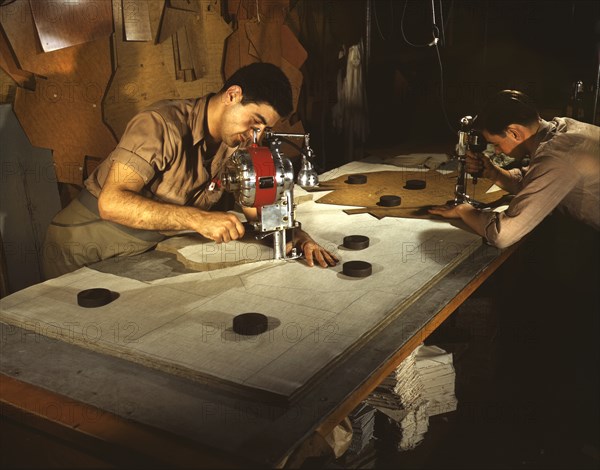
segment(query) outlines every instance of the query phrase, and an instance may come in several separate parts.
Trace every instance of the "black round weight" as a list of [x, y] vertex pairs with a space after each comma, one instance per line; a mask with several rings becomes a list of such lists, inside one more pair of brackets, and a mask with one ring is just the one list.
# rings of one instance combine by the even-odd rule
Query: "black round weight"
[[424, 189], [426, 186], [426, 180], [413, 179], [411, 180], [407, 180], [405, 186], [406, 189], [415, 190]]
[[251, 312], [249, 313], [245, 313], [235, 316], [233, 320], [233, 331], [238, 334], [250, 336], [251, 335], [257, 335], [267, 331], [268, 325], [268, 317], [260, 313]]
[[399, 206], [401, 203], [401, 197], [396, 195], [384, 195], [380, 197], [379, 206], [390, 207]]
[[370, 241], [368, 237], [361, 235], [352, 235], [344, 237], [343, 242], [343, 246], [346, 248], [356, 250], [364, 249], [368, 247]]
[[372, 274], [372, 266], [370, 263], [362, 261], [351, 261], [343, 263], [343, 274], [352, 277], [367, 277]]
[[367, 181], [367, 176], [363, 174], [354, 174], [348, 176], [347, 181], [348, 184], [365, 184]]
[[80, 291], [77, 295], [77, 301], [78, 305], [83, 307], [90, 308], [98, 307], [106, 305], [111, 302], [113, 298], [110, 290], [103, 288], [93, 288], [89, 289]]

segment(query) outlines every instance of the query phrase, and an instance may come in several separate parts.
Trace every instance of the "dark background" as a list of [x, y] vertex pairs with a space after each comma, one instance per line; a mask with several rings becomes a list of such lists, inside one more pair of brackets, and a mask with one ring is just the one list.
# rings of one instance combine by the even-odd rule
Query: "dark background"
[[433, 40], [432, 2], [425, 0], [371, 0], [371, 41], [370, 56], [364, 58], [370, 134], [364, 145], [354, 138], [354, 148], [348, 148], [347, 140], [331, 126], [331, 108], [336, 101], [337, 75], [340, 69], [345, 70], [345, 59], [337, 59], [342, 44], [348, 47], [366, 38], [367, 0], [314, 0], [297, 3], [302, 24], [299, 39], [309, 53], [303, 70], [305, 78], [299, 113], [306, 130], [311, 133], [321, 164], [325, 170], [364, 156], [370, 148], [403, 145], [408, 147], [451, 144], [455, 139], [454, 131], [461, 116], [474, 115], [489, 95], [502, 89], [513, 88], [526, 92], [537, 102], [545, 119], [565, 114], [574, 81], [583, 80], [585, 87], [586, 121], [591, 122], [600, 43], [600, 2], [587, 1], [435, 0], [436, 23], [439, 33], [438, 49], [443, 69], [443, 82], [436, 47], [417, 47], [407, 44], [426, 45]]

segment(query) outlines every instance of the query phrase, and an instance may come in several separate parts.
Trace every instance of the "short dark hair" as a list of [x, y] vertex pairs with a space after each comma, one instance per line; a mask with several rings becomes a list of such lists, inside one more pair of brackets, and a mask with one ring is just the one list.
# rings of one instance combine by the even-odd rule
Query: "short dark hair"
[[511, 124], [519, 124], [528, 126], [539, 120], [540, 116], [536, 105], [530, 97], [520, 91], [514, 90], [502, 90], [489, 99], [475, 119], [475, 126], [480, 130], [485, 130], [492, 134], [504, 134], [506, 128]]
[[270, 63], [263, 63], [259, 62], [244, 66], [239, 69], [226, 80], [221, 91], [225, 91], [232, 86], [237, 85], [241, 87], [243, 95], [242, 104], [251, 103], [265, 103], [271, 105], [278, 114], [282, 117], [287, 117], [293, 110], [292, 92], [289, 80], [279, 67]]

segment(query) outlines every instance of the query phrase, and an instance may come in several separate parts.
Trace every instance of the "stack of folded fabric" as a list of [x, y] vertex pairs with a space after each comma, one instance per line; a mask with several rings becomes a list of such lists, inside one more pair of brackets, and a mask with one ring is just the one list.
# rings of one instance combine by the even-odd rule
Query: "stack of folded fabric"
[[420, 397], [428, 402], [428, 416], [432, 416], [456, 410], [457, 406], [457, 400], [455, 394], [455, 372], [452, 360], [452, 354], [447, 352], [436, 346], [421, 346], [415, 358], [415, 368], [422, 386]]
[[412, 449], [422, 441], [428, 429], [430, 416], [455, 410], [458, 403], [454, 394], [455, 374], [452, 362], [452, 356], [437, 346], [428, 346], [420, 345], [373, 391], [365, 401], [377, 409], [380, 415], [376, 421], [375, 436], [379, 439], [391, 439], [398, 450]]
[[369, 443], [373, 437], [375, 421], [375, 408], [363, 402], [348, 416], [352, 424], [353, 434], [348, 452], [351, 454], [359, 455]]

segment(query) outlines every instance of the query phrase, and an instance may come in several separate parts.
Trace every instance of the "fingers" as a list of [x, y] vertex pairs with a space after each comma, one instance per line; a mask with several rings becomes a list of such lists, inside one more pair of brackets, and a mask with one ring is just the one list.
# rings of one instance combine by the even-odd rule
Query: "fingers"
[[242, 222], [235, 216], [231, 215], [232, 218], [234, 223], [234, 227], [230, 229], [230, 235], [231, 239], [238, 239], [243, 237], [245, 233], [245, 228]]
[[339, 262], [339, 259], [335, 256], [326, 250], [322, 250], [322, 252], [321, 252], [324, 262], [319, 264], [323, 267], [334, 266]]
[[458, 218], [460, 217], [457, 211], [457, 206], [445, 205], [440, 206], [433, 206], [427, 211], [431, 214], [441, 216], [445, 218]]
[[302, 248], [307, 264], [312, 267], [317, 262], [321, 267], [326, 268], [329, 266], [335, 266], [339, 260], [337, 257], [326, 250], [316, 243], [312, 242], [306, 242]]
[[428, 212], [432, 214], [438, 215], [448, 210], [448, 207], [446, 206], [431, 206], [433, 207], [429, 208]]
[[214, 240], [218, 243], [225, 243], [242, 238], [246, 230], [236, 217], [237, 224], [234, 222], [230, 224], [226, 222], [220, 230], [217, 230]]
[[303, 253], [306, 261], [309, 266], [312, 267], [314, 266], [313, 254], [312, 250], [305, 250]]
[[481, 157], [472, 154], [468, 154], [465, 163], [465, 168], [468, 173], [478, 173], [484, 169], [484, 163]]
[[222, 212], [213, 212], [206, 216], [202, 222], [201, 227], [197, 231], [206, 237], [218, 243], [225, 243], [242, 238], [245, 233], [245, 229], [242, 223], [234, 214]]

